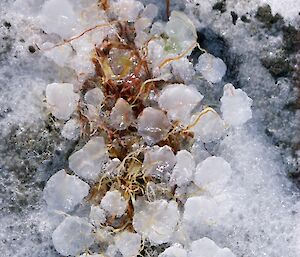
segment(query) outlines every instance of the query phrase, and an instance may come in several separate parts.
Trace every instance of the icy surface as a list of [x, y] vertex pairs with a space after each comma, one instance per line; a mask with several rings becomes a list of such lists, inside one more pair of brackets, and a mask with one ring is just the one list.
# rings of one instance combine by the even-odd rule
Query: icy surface
[[106, 146], [103, 137], [92, 137], [83, 147], [83, 148], [78, 151], [73, 153], [69, 158], [69, 166], [71, 170], [72, 170], [79, 176], [86, 179], [93, 180], [97, 179], [101, 171], [103, 165], [106, 160]]
[[61, 132], [62, 136], [67, 139], [70, 140], [74, 140], [78, 139], [78, 138], [80, 134], [80, 125], [76, 119], [70, 119], [70, 120], [66, 122]]
[[65, 218], [61, 224], [54, 230], [52, 237], [53, 243], [55, 248], [58, 252], [64, 256], [68, 256], [71, 255], [75, 256], [79, 254], [79, 253], [83, 251], [92, 244], [94, 240], [92, 234], [93, 226], [86, 221], [86, 220], [82, 218], [69, 216]]
[[134, 118], [133, 112], [131, 107], [124, 99], [120, 98], [119, 98], [116, 103], [111, 112], [110, 116], [111, 126], [118, 130], [123, 130], [125, 129], [133, 122]]
[[96, 206], [92, 205], [91, 208], [90, 212], [89, 217], [91, 223], [96, 226], [100, 226], [103, 222], [104, 224], [106, 220], [106, 215], [105, 211], [101, 208], [99, 207], [101, 206]]
[[89, 185], [75, 176], [66, 174], [64, 170], [59, 171], [50, 178], [47, 183], [44, 190], [44, 198], [47, 203], [48, 207], [53, 210], [69, 212], [73, 210], [77, 204], [78, 205], [82, 201], [84, 197], [88, 195], [89, 189]]
[[[291, 168], [283, 165], [290, 150], [290, 145], [282, 151], [281, 144], [289, 143], [291, 139], [297, 143], [297, 129], [294, 114], [290, 107], [296, 94], [291, 81], [284, 77], [274, 78], [262, 64], [261, 59], [266, 53], [271, 56], [282, 53], [283, 34], [276, 23], [270, 30], [255, 18], [256, 9], [267, 1], [227, 1], [222, 11], [212, 7], [219, 1], [171, 1], [172, 8], [184, 11], [196, 25], [205, 49], [214, 56], [222, 58], [227, 67], [227, 72], [222, 81], [214, 85], [208, 85], [201, 80], [193, 81], [197, 88], [205, 97], [202, 102], [211, 106], [221, 115], [219, 100], [222, 94], [221, 87], [228, 82], [232, 82], [236, 88], [241, 88], [253, 100], [252, 109], [252, 119], [238, 128], [231, 128], [213, 143], [205, 144], [197, 143], [192, 152], [197, 164], [211, 155], [221, 156], [231, 165], [233, 173], [226, 186], [226, 194], [221, 201], [210, 196], [205, 204], [199, 205], [201, 210], [213, 202], [217, 202], [218, 209], [206, 216], [188, 218], [187, 207], [185, 213], [187, 234], [185, 238], [191, 236], [196, 240], [205, 236], [212, 238], [219, 247], [229, 247], [237, 256], [256, 257], [268, 256], [277, 257], [294, 257], [299, 255], [299, 231], [294, 229], [299, 222], [298, 191], [286, 178], [285, 172]], [[90, 63], [90, 52], [94, 46], [89, 35], [76, 42], [47, 51], [46, 57], [57, 51], [53, 58], [48, 59], [42, 58], [34, 43], [41, 47], [44, 42], [51, 41], [52, 46], [60, 40], [53, 34], [43, 34], [41, 29], [47, 30], [47, 24], [56, 30], [59, 36], [65, 38], [78, 35], [84, 28], [75, 32], [52, 17], [60, 14], [60, 9], [47, 13], [44, 1], [17, 1], [12, 8], [8, 0], [0, 2], [1, 23], [1, 34], [4, 38], [1, 44], [1, 84], [0, 88], [1, 96], [0, 118], [1, 142], [0, 182], [3, 189], [1, 193], [1, 207], [0, 246], [3, 256], [49, 257], [58, 256], [53, 247], [49, 236], [58, 224], [53, 224], [53, 217], [48, 218], [42, 213], [46, 206], [38, 199], [42, 196], [41, 187], [33, 175], [41, 175], [40, 169], [31, 169], [32, 155], [39, 153], [26, 145], [18, 146], [10, 140], [15, 137], [22, 144], [28, 141], [34, 143], [36, 137], [29, 134], [25, 140], [19, 137], [22, 132], [14, 135], [12, 127], [19, 126], [25, 135], [27, 124], [35, 130], [46, 118], [42, 106], [43, 92], [48, 84], [54, 81], [69, 81], [71, 73], [67, 69], [56, 66], [69, 66], [76, 69], [76, 73], [83, 71], [93, 72], [93, 67]], [[63, 5], [69, 8], [63, 12], [70, 19], [78, 19], [83, 22], [90, 18], [98, 23], [107, 22], [102, 20], [102, 16], [85, 15], [81, 10], [82, 6], [88, 6], [90, 2], [72, 1], [62, 1], [57, 5]], [[284, 19], [298, 25], [298, 1], [269, 1], [273, 15], [277, 12], [284, 15]], [[196, 78], [186, 58], [169, 64], [176, 80], [190, 81]], [[44, 162], [51, 167], [46, 172], [46, 179], [66, 164], [58, 157], [64, 147], [60, 145], [52, 163]], [[277, 146], [272, 145], [264, 134], [265, 130], [276, 138], [283, 139]], [[165, 17], [164, 2], [150, 1], [160, 8], [158, 19]], [[154, 40], [149, 45], [149, 51], [153, 45], [156, 54], [166, 46]], [[157, 21], [150, 31], [165, 31], [165, 22]], [[156, 67], [166, 55], [173, 56], [182, 48], [181, 44], [175, 54], [162, 52], [161, 59], [157, 54], [157, 63], [153, 62]], [[42, 15], [51, 20], [41, 27], [35, 18]], [[248, 110], [249, 101], [245, 100], [237, 109]], [[220, 223], [213, 215], [218, 212], [226, 215]], [[233, 25], [231, 12], [238, 13], [237, 22]], [[209, 223], [201, 223], [204, 218], [211, 215], [214, 219]], [[190, 195], [201, 194], [195, 188], [190, 187]], [[37, 51], [33, 54], [28, 51], [28, 45], [33, 45]], [[100, 38], [108, 33], [104, 30], [96, 30]], [[33, 154], [25, 157], [22, 154], [26, 148]], [[12, 164], [26, 163], [24, 169]], [[94, 1], [88, 11], [96, 10]], [[234, 204], [229, 207], [228, 193]], [[191, 216], [197, 204], [191, 205]], [[16, 151], [8, 150], [10, 145], [15, 147]], [[93, 23], [86, 23], [85, 28], [91, 27]], [[284, 56], [285, 61], [289, 61], [289, 57]], [[234, 109], [229, 111], [234, 116]], [[10, 22], [11, 27], [7, 24], [3, 21]], [[289, 165], [294, 161], [290, 158]], [[189, 251], [189, 246], [183, 248]], [[43, 141], [41, 145], [48, 144]]]
[[187, 252], [181, 245], [175, 244], [176, 245], [171, 245], [173, 246], [167, 248], [164, 252], [159, 255], [159, 257], [188, 257]]

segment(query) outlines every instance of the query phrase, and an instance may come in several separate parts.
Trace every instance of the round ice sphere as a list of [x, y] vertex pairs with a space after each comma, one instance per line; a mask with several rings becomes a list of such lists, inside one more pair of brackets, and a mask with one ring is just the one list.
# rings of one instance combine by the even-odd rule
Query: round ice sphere
[[157, 257], [188, 257], [187, 252], [182, 246], [178, 244], [175, 244], [165, 249], [165, 251], [158, 255], [160, 256]]
[[165, 146], [161, 147], [155, 146], [153, 147], [149, 150], [145, 152], [143, 166], [145, 169], [145, 174], [153, 176], [159, 178], [167, 178], [169, 174], [173, 168], [176, 163], [176, 159], [174, 154], [171, 148], [170, 147], [165, 145]]
[[73, 84], [67, 83], [51, 83], [53, 84], [48, 84], [46, 90], [46, 99], [51, 111], [54, 116], [58, 119], [66, 120], [70, 118], [71, 114], [75, 111], [79, 99], [79, 95], [73, 92]]
[[230, 177], [232, 173], [232, 170], [229, 163], [225, 161], [222, 157], [211, 156], [206, 159], [202, 162], [197, 165], [195, 174], [194, 179], [195, 184], [204, 190], [209, 192], [213, 194], [220, 193], [224, 188]]
[[187, 86], [183, 84], [173, 84], [166, 87], [162, 92], [159, 98], [158, 103], [163, 110], [167, 111], [167, 115], [170, 120], [173, 121], [179, 120], [184, 124], [188, 123], [190, 119], [190, 113], [203, 98], [203, 96], [194, 88]]
[[160, 244], [165, 243], [170, 241], [172, 237], [179, 219], [179, 213], [177, 203], [174, 201], [167, 202], [166, 200], [157, 200], [153, 202], [146, 202], [140, 201], [136, 203], [135, 210], [133, 220], [133, 226], [135, 230], [144, 237], [148, 239], [151, 243], [156, 244]]
[[213, 56], [213, 55], [206, 53], [205, 53], [199, 56], [198, 63], [195, 68], [200, 72], [207, 81], [214, 83], [220, 82], [225, 74], [227, 69], [225, 63], [219, 58]]
[[107, 151], [104, 139], [103, 137], [93, 137], [84, 145], [82, 149], [73, 153], [69, 158], [69, 168], [75, 172], [79, 176], [86, 179], [91, 180], [96, 180], [101, 172], [102, 167], [104, 163], [107, 159]]
[[118, 217], [122, 216], [124, 214], [127, 207], [127, 204], [125, 200], [119, 191], [115, 190], [116, 191], [108, 191], [102, 199], [101, 202], [100, 206], [111, 215], [115, 215]]
[[133, 110], [128, 102], [121, 98], [119, 98], [116, 103], [114, 107], [112, 109], [110, 116], [110, 125], [114, 128], [118, 130], [123, 130], [125, 129], [133, 122], [134, 118]]
[[180, 186], [184, 185], [188, 183], [192, 180], [193, 175], [195, 171], [195, 167], [196, 165], [193, 157], [192, 154], [185, 150], [182, 150], [177, 152], [176, 157], [176, 164], [172, 172], [170, 180], [170, 184], [173, 185], [177, 184], [176, 185]]
[[62, 136], [67, 139], [70, 140], [75, 140], [79, 137], [80, 133], [80, 126], [79, 122], [75, 119], [70, 119], [70, 120], [66, 122], [61, 132]]
[[163, 111], [150, 107], [148, 107], [143, 110], [142, 114], [138, 117], [138, 132], [143, 138], [148, 145], [152, 145], [164, 139], [171, 127], [171, 125], [167, 117]]
[[85, 102], [90, 105], [93, 105], [95, 107], [99, 107], [103, 101], [104, 99], [104, 95], [100, 88], [95, 88], [88, 91], [87, 92], [84, 97]]
[[190, 124], [194, 125], [191, 129], [194, 133], [197, 139], [198, 137], [202, 142], [206, 143], [220, 139], [224, 134], [225, 132], [225, 124], [224, 122], [218, 114], [218, 113], [213, 110], [214, 109], [209, 108], [209, 109], [199, 113], [196, 113], [192, 116]]
[[252, 99], [248, 97], [246, 93], [240, 89], [235, 89], [233, 85], [229, 83], [224, 86], [224, 93], [221, 99], [221, 110], [223, 118], [225, 122], [232, 126], [239, 126], [243, 124], [252, 118], [252, 110], [251, 112]]
[[123, 257], [130, 257], [137, 256], [141, 247], [141, 237], [140, 235], [136, 233], [132, 233], [127, 231], [124, 231], [116, 236], [115, 243], [116, 246], [121, 253]]
[[86, 249], [93, 243], [94, 239], [92, 234], [93, 226], [84, 219], [79, 217], [68, 216], [64, 220], [54, 231], [52, 235], [52, 238], [55, 249], [63, 256], [76, 256], [82, 252]]
[[81, 202], [85, 196], [87, 196], [90, 188], [88, 184], [73, 175], [68, 175], [64, 170], [60, 170], [49, 179], [44, 189], [43, 193], [43, 197], [47, 203], [49, 209], [62, 211], [67, 212], [74, 210], [75, 206]]

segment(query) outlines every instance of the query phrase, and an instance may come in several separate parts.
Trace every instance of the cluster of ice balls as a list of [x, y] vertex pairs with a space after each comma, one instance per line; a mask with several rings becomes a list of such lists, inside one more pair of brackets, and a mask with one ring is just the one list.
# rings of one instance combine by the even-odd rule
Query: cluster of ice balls
[[[134, 22], [137, 30], [135, 44], [140, 46], [155, 35], [159, 38], [150, 42], [148, 46], [148, 61], [156, 80], [167, 80], [171, 78], [178, 78], [186, 84], [169, 84], [154, 97], [138, 117], [134, 117], [131, 105], [122, 98], [118, 99], [110, 114], [111, 128], [122, 131], [130, 126], [136, 126], [138, 133], [143, 139], [146, 150], [143, 165], [148, 175], [161, 179], [167, 188], [176, 188], [175, 194], [182, 204], [182, 209], [175, 200], [159, 199], [138, 199], [134, 204], [133, 228], [135, 232], [124, 231], [112, 236], [104, 227], [107, 220], [111, 217], [122, 217], [127, 211], [127, 202], [118, 190], [107, 191], [99, 205], [89, 205], [89, 215], [77, 214], [78, 206], [87, 204], [86, 199], [92, 186], [108, 171], [113, 176], [118, 173], [118, 167], [122, 164], [120, 159], [110, 159], [104, 138], [100, 136], [91, 137], [83, 147], [70, 155], [68, 169], [59, 171], [50, 178], [44, 189], [44, 198], [50, 210], [67, 215], [54, 231], [52, 237], [55, 249], [64, 256], [99, 256], [84, 254], [90, 247], [100, 242], [108, 244], [105, 255], [130, 257], [138, 255], [141, 248], [142, 240], [147, 240], [154, 245], [168, 243], [173, 245], [161, 253], [160, 257], [185, 256], [192, 257], [201, 255], [206, 257], [231, 257], [236, 256], [228, 249], [218, 247], [212, 240], [198, 236], [202, 232], [212, 228], [214, 224], [219, 223], [224, 213], [220, 214], [218, 206], [225, 196], [226, 185], [232, 173], [231, 165], [221, 157], [213, 156], [202, 147], [205, 158], [200, 158], [196, 143], [192, 149], [182, 149], [175, 154], [169, 146], [161, 146], [155, 145], [167, 136], [174, 122], [194, 133], [197, 142], [206, 143], [216, 142], [227, 136], [225, 130], [241, 126], [252, 117], [251, 107], [252, 101], [243, 91], [230, 84], [225, 85], [221, 102], [220, 114], [212, 108], [202, 106], [201, 102], [204, 96], [196, 90], [190, 82], [195, 75], [201, 74], [203, 78], [212, 83], [220, 83], [226, 71], [226, 66], [222, 60], [207, 53], [201, 55], [195, 68], [187, 58], [196, 45], [196, 31], [191, 21], [183, 13], [173, 12], [167, 24], [155, 19], [158, 9], [153, 5], [144, 6], [139, 1], [131, 0], [112, 1], [114, 13], [110, 14], [120, 19]], [[79, 84], [63, 83], [48, 84], [46, 91], [46, 98], [49, 109], [55, 118], [64, 122], [62, 129], [62, 136], [69, 140], [76, 140], [80, 135], [80, 123], [76, 117], [80, 99], [80, 88]], [[86, 25], [92, 26], [96, 22], [90, 17], [96, 17], [99, 24], [99, 15], [90, 15], [85, 24], [77, 23], [78, 12], [69, 0], [49, 0], [43, 6], [41, 15], [42, 27], [48, 33], [56, 33], [64, 39], [75, 34]], [[111, 28], [93, 32], [71, 43], [77, 54], [70, 53], [69, 45], [62, 45], [46, 52], [46, 55], [59, 65], [73, 68], [77, 74], [92, 73], [90, 56], [94, 46], [110, 33], [114, 33], [115, 29]], [[85, 114], [93, 125], [101, 120], [101, 105], [104, 99], [104, 93], [97, 87], [86, 92], [84, 96]], [[66, 5], [68, 12], [62, 12], [62, 26], [58, 25], [59, 20], [51, 19], [56, 6], [60, 4]], [[103, 23], [107, 18], [104, 12], [100, 11], [102, 19]], [[160, 35], [167, 35], [167, 40]], [[176, 58], [183, 53], [183, 57]]]

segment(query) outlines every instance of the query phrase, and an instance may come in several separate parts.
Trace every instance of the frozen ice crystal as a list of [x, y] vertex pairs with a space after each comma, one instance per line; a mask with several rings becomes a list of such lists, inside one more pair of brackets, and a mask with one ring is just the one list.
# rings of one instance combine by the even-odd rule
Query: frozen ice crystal
[[221, 101], [221, 111], [224, 119], [227, 124], [234, 126], [239, 126], [243, 124], [247, 121], [252, 118], [252, 110], [251, 112], [252, 99], [248, 97], [246, 93], [240, 89], [235, 89], [233, 85], [229, 83], [224, 86], [224, 93], [220, 101]]
[[63, 137], [69, 140], [75, 140], [79, 137], [80, 133], [80, 126], [79, 122], [75, 119], [69, 119], [71, 120], [67, 121], [62, 129], [61, 133]]
[[123, 130], [125, 129], [133, 122], [134, 118], [133, 111], [131, 107], [128, 102], [121, 98], [119, 98], [116, 103], [111, 112], [110, 117], [110, 123], [112, 127], [118, 130]]
[[93, 137], [84, 145], [82, 149], [73, 153], [69, 158], [69, 165], [70, 169], [74, 171], [77, 175], [83, 178], [90, 180], [96, 180], [99, 175], [101, 171], [103, 165], [107, 158], [107, 152], [105, 143], [103, 137]]
[[100, 88], [95, 88], [88, 91], [87, 92], [84, 97], [85, 102], [90, 105], [93, 105], [95, 107], [99, 107], [104, 99], [104, 95]]
[[229, 163], [225, 161], [222, 157], [211, 156], [206, 159], [197, 165], [195, 174], [194, 179], [195, 184], [203, 190], [210, 192], [212, 194], [220, 193], [224, 188], [230, 177], [232, 173], [232, 170]]
[[111, 215], [115, 215], [118, 217], [122, 216], [124, 214], [127, 207], [127, 204], [125, 200], [119, 191], [115, 190], [116, 191], [108, 191], [102, 199], [101, 202], [100, 206]]
[[91, 208], [89, 216], [90, 221], [93, 225], [98, 226], [103, 223], [105, 223], [106, 219], [106, 215], [105, 211], [101, 208], [99, 207], [101, 206], [96, 206], [92, 205]]
[[117, 14], [120, 20], [126, 20], [130, 22], [134, 22], [142, 11], [143, 11], [144, 7], [144, 6], [140, 1], [130, 0], [117, 0], [116, 2], [112, 2], [112, 7], [114, 11], [115, 14]]
[[171, 127], [171, 125], [167, 117], [163, 111], [150, 107], [148, 107], [143, 110], [142, 114], [138, 117], [138, 131], [148, 145], [152, 145], [162, 140], [166, 136], [168, 132]]
[[174, 121], [178, 120], [185, 124], [189, 122], [190, 116], [191, 111], [199, 104], [203, 97], [195, 88], [190, 87], [183, 84], [172, 84], [165, 88], [162, 92], [160, 96], [158, 101], [159, 105], [163, 110], [167, 111], [167, 115], [170, 120]]
[[135, 230], [144, 237], [150, 240], [154, 244], [160, 244], [170, 242], [172, 238], [174, 232], [179, 219], [179, 213], [176, 201], [167, 202], [166, 200], [157, 200], [153, 202], [137, 202], [133, 219], [133, 225]]
[[115, 243], [116, 246], [121, 253], [123, 257], [130, 257], [137, 256], [141, 247], [141, 237], [140, 235], [136, 233], [132, 233], [127, 231], [124, 231], [116, 236]]
[[174, 154], [172, 150], [169, 146], [157, 147], [159, 146], [154, 146], [149, 150], [145, 152], [144, 163], [143, 161], [143, 166], [145, 169], [147, 175], [151, 175], [155, 177], [162, 178], [167, 177], [167, 176], [171, 171], [176, 163], [176, 159]]
[[82, 201], [84, 197], [88, 195], [89, 191], [89, 185], [75, 176], [66, 174], [65, 170], [60, 170], [49, 179], [44, 189], [44, 198], [47, 203], [48, 207], [53, 210], [57, 210], [61, 211], [68, 212], [72, 211], [75, 207], [78, 204]]
[[94, 240], [92, 234], [93, 226], [84, 219], [79, 217], [67, 216], [63, 221], [54, 231], [52, 235], [52, 238], [54, 246], [57, 251], [64, 256], [76, 256], [79, 254], [92, 244]]
[[200, 72], [207, 81], [214, 83], [220, 82], [225, 74], [226, 72], [226, 66], [224, 62], [219, 58], [207, 53], [201, 54], [198, 60], [198, 63], [195, 68]]
[[195, 167], [196, 165], [193, 157], [191, 153], [185, 150], [182, 150], [177, 152], [176, 157], [176, 164], [172, 172], [170, 180], [170, 184], [173, 185], [177, 184], [176, 185], [180, 186], [184, 185], [188, 183], [192, 180], [193, 175], [195, 171]]
[[235, 257], [235, 256], [231, 251], [230, 249], [226, 248], [219, 248], [215, 243], [215, 242], [210, 239], [206, 237], [205, 237], [191, 243], [191, 249], [188, 256], [191, 257], [199, 257], [199, 253], [201, 253], [201, 257]]
[[205, 110], [201, 113], [196, 113], [192, 116], [191, 120], [191, 124], [195, 125], [190, 129], [196, 134], [194, 135], [202, 141], [202, 142], [206, 143], [220, 139], [224, 134], [225, 132], [225, 124], [224, 122], [218, 114], [218, 113], [213, 110], [214, 109], [210, 109], [207, 111]]
[[174, 244], [166, 249], [165, 251], [161, 253], [158, 257], [186, 257], [188, 256], [187, 252], [182, 246], [178, 244]]
[[66, 120], [70, 118], [71, 114], [74, 112], [77, 105], [79, 99], [79, 95], [73, 92], [73, 85], [69, 83], [53, 83], [48, 85], [47, 84], [46, 93], [46, 99], [51, 111], [54, 116], [58, 119]]

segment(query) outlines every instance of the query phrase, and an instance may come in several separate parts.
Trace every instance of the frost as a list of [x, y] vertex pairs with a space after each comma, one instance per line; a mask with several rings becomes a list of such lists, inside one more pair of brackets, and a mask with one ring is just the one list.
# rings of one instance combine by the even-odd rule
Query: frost
[[143, 137], [145, 141], [148, 145], [152, 145], [164, 139], [168, 132], [171, 127], [171, 125], [167, 117], [164, 113], [163, 111], [150, 107], [148, 107], [143, 110], [142, 114], [138, 117], [138, 130], [139, 134]]
[[80, 134], [80, 126], [79, 122], [75, 119], [70, 119], [70, 120], [66, 122], [61, 132], [62, 136], [67, 139], [70, 140], [74, 140], [78, 139], [78, 138]]
[[200, 252], [201, 253], [201, 257], [235, 257], [235, 256], [231, 251], [230, 249], [226, 248], [219, 248], [215, 243], [215, 242], [210, 239], [206, 237], [203, 238], [196, 241], [192, 242], [191, 247], [191, 251], [190, 251], [188, 256], [191, 257], [198, 257]]
[[73, 153], [69, 158], [69, 165], [70, 169], [74, 171], [77, 175], [83, 178], [90, 180], [96, 180], [99, 175], [101, 171], [103, 165], [107, 158], [107, 154], [106, 147], [103, 137], [92, 137], [83, 147], [83, 148], [78, 151]]
[[169, 146], [157, 147], [159, 146], [154, 146], [154, 147], [147, 151], [146, 151], [144, 159], [143, 166], [145, 169], [147, 175], [150, 175], [158, 178], [162, 178], [167, 177], [167, 176], [171, 171], [176, 163], [176, 159], [174, 154], [172, 150]]
[[94, 241], [92, 233], [93, 226], [86, 221], [86, 220], [82, 218], [69, 216], [65, 218], [63, 222], [55, 229], [52, 235], [52, 238], [54, 246], [57, 251], [64, 256], [68, 256], [70, 255], [75, 256], [79, 254], [93, 243]]
[[221, 81], [226, 72], [226, 66], [224, 62], [219, 58], [213, 56], [213, 55], [207, 53], [201, 54], [198, 60], [198, 64], [195, 66], [196, 70], [200, 72], [206, 80], [213, 83], [217, 83]]
[[138, 234], [125, 231], [116, 236], [115, 243], [115, 244], [118, 249], [121, 253], [123, 257], [130, 257], [137, 256], [139, 252], [141, 245], [141, 236]]
[[218, 114], [212, 109], [205, 109], [203, 112], [194, 114], [191, 119], [191, 124], [195, 125], [190, 129], [195, 133], [195, 134], [197, 138], [199, 138], [202, 142], [206, 143], [220, 139], [224, 134], [225, 132], [225, 124], [224, 122]]
[[162, 253], [157, 257], [187, 257], [188, 255], [187, 256], [187, 251], [180, 245], [178, 244], [174, 244], [176, 245], [173, 245], [169, 247]]
[[179, 120], [184, 124], [188, 123], [190, 118], [189, 116], [192, 110], [199, 104], [203, 97], [197, 90], [191, 87], [187, 86], [183, 84], [172, 84], [165, 88], [162, 92], [160, 96], [158, 101], [159, 105], [162, 109], [167, 111], [167, 115], [170, 121], [174, 121]]
[[47, 203], [48, 207], [53, 210], [56, 210], [68, 212], [74, 210], [75, 206], [82, 202], [84, 197], [88, 195], [90, 189], [89, 185], [81, 180], [75, 176], [66, 174], [66, 173], [63, 169], [52, 176], [48, 181], [44, 189], [44, 198]]
[[212, 194], [220, 193], [224, 189], [226, 184], [230, 178], [231, 174], [232, 174], [232, 170], [229, 163], [227, 162], [221, 157], [211, 156], [213, 157], [209, 157], [202, 162], [197, 165], [195, 174], [194, 179], [195, 184], [201, 188], [202, 190], [210, 192]]
[[123, 130], [125, 129], [133, 122], [134, 118], [133, 112], [131, 107], [128, 102], [121, 98], [119, 98], [116, 103], [111, 112], [110, 116], [111, 126], [116, 129], [119, 130]]
[[89, 216], [90, 221], [93, 225], [98, 226], [106, 221], [106, 216], [105, 212], [100, 206], [96, 206], [92, 205], [91, 208]]
[[119, 191], [115, 190], [116, 191], [111, 191], [107, 192], [103, 198], [102, 198], [100, 206], [111, 215], [115, 215], [118, 217], [122, 216], [124, 214], [127, 207], [127, 204], [125, 200]]
[[46, 99], [52, 113], [57, 119], [61, 119], [65, 120], [69, 119], [72, 113], [74, 112], [78, 102], [79, 98], [78, 94], [74, 93], [73, 90], [73, 85], [68, 83], [52, 83], [47, 86], [46, 91]]
[[160, 244], [170, 242], [172, 238], [174, 232], [179, 219], [179, 213], [176, 201], [167, 202], [166, 200], [158, 200], [153, 202], [138, 202], [136, 206], [135, 205], [136, 210], [133, 219], [133, 223], [134, 229], [144, 237], [150, 240], [154, 244]]
[[196, 165], [193, 156], [189, 152], [185, 150], [182, 150], [177, 152], [176, 157], [176, 164], [172, 172], [170, 180], [170, 184], [173, 185], [177, 184], [176, 185], [180, 186], [184, 185], [188, 183], [192, 180], [193, 175], [195, 171], [195, 167]]
[[235, 126], [239, 126], [243, 124], [247, 121], [252, 118], [252, 110], [251, 112], [252, 99], [248, 97], [246, 93], [240, 89], [235, 89], [233, 85], [229, 83], [224, 86], [224, 93], [220, 101], [221, 101], [221, 110], [223, 117], [224, 120], [230, 125]]

